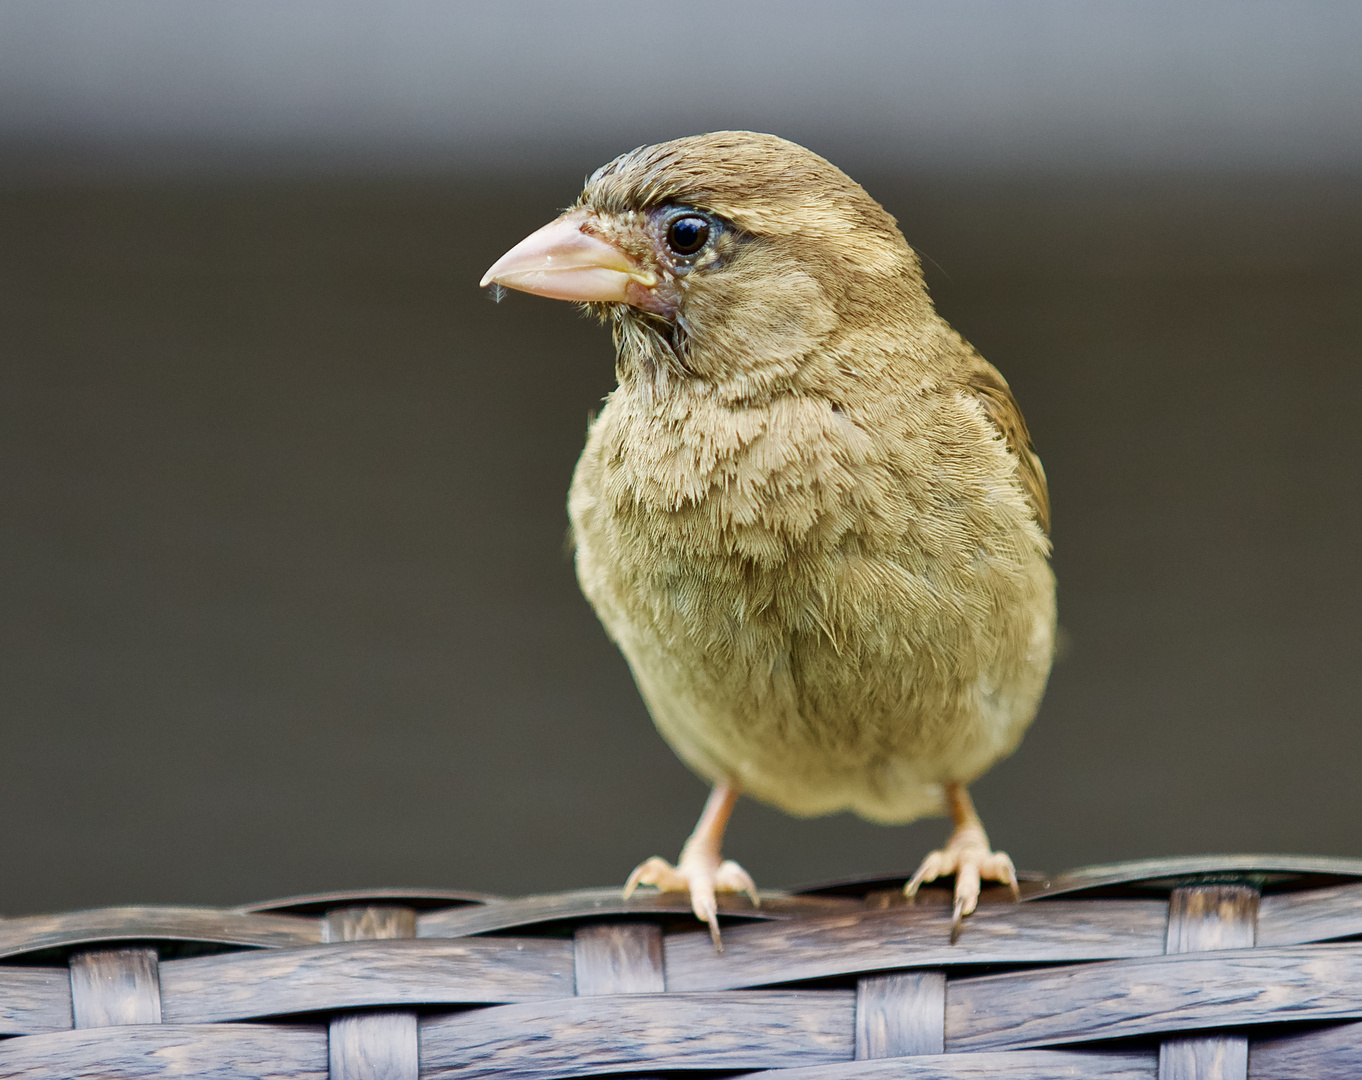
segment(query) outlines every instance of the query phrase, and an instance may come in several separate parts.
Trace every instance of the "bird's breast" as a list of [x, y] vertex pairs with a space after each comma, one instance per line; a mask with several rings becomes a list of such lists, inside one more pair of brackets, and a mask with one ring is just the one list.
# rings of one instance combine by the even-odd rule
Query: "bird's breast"
[[[1047, 668], [1053, 587], [1038, 531], [1015, 484], [1000, 493], [938, 455], [913, 461], [938, 440], [901, 430], [892, 447], [825, 401], [791, 398], [736, 412], [703, 400], [649, 413], [613, 396], [593, 425], [569, 495], [581, 586], [628, 659], [660, 730], [689, 764], [710, 777], [738, 774], [760, 796], [801, 813], [854, 804], [844, 791], [903, 758], [948, 758], [976, 738], [967, 720], [987, 712], [987, 695], [1038, 697]], [[768, 788], [811, 769], [823, 778], [804, 782], [811, 803], [790, 802]], [[1034, 709], [1034, 700], [1001, 710], [1011, 716]]]

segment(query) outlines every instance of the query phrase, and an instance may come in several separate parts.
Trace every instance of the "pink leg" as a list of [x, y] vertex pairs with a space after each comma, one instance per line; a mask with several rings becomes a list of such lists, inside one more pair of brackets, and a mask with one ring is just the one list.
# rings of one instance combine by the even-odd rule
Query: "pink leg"
[[905, 888], [906, 895], [912, 899], [922, 884], [950, 874], [955, 874], [955, 899], [951, 938], [953, 943], [957, 938], [962, 920], [975, 910], [980, 894], [981, 880], [994, 880], [1009, 885], [1015, 898], [1021, 898], [1013, 862], [1005, 853], [992, 851], [981, 821], [964, 784], [948, 783], [945, 787], [950, 813], [955, 826], [945, 848], [929, 853]]
[[717, 913], [716, 892], [744, 892], [756, 906], [760, 901], [751, 876], [735, 862], [721, 859], [721, 844], [726, 827], [739, 794], [738, 786], [730, 782], [719, 782], [712, 790], [697, 825], [683, 847], [678, 863], [674, 867], [656, 855], [641, 864], [629, 875], [624, 892], [626, 899], [640, 885], [653, 885], [663, 892], [688, 892], [695, 916], [708, 925], [716, 949], [721, 950]]

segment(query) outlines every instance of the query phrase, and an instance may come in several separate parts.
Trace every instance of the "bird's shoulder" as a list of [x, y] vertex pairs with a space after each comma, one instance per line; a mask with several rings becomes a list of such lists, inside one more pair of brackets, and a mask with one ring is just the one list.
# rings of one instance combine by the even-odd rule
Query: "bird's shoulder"
[[1046, 476], [1021, 409], [1010, 387], [1000, 372], [970, 348], [969, 354], [960, 371], [960, 389], [980, 405], [986, 418], [997, 431], [1017, 461], [1017, 474], [1042, 530], [1048, 537], [1050, 529], [1050, 505]]

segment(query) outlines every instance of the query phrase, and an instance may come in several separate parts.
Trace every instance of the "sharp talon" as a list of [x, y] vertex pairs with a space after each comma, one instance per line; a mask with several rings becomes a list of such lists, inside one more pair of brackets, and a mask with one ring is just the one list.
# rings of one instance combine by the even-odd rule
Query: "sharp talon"
[[1012, 862], [1005, 853], [990, 851], [984, 831], [976, 819], [958, 824], [945, 848], [928, 854], [914, 875], [904, 887], [905, 896], [914, 901], [920, 884], [951, 876], [955, 878], [951, 942], [957, 941], [964, 920], [976, 910], [980, 894], [981, 880], [995, 881], [1007, 885], [1015, 899], [1020, 899], [1020, 889]]
[[731, 861], [719, 862], [714, 853], [692, 850], [688, 845], [677, 865], [673, 866], [659, 857], [650, 858], [636, 868], [625, 882], [624, 897], [628, 898], [639, 884], [653, 885], [662, 893], [688, 893], [696, 919], [708, 927], [716, 952], [723, 952], [718, 921], [716, 893], [745, 893], [756, 907], [760, 900], [754, 881], [740, 865]]
[[641, 864], [632, 871], [627, 880], [623, 890], [623, 899], [627, 901], [633, 894], [639, 886], [651, 860], [650, 859]]
[[760, 899], [753, 879], [739, 864], [727, 859], [718, 869], [715, 879], [716, 885], [720, 890], [744, 893], [755, 908], [760, 906]]
[[1014, 901], [1021, 901], [1019, 883], [1014, 866], [1009, 856], [1002, 852], [996, 852], [995, 856], [1002, 866], [1004, 884], [1008, 885]]

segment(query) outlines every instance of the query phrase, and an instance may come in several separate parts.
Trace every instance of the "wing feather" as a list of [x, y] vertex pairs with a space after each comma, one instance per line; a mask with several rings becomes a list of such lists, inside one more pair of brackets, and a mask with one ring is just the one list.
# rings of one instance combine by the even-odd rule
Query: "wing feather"
[[1042, 464], [1035, 450], [1022, 412], [1006, 381], [990, 364], [982, 363], [970, 373], [966, 383], [968, 389], [980, 403], [987, 417], [997, 429], [1018, 461], [1018, 475], [1035, 512], [1038, 523], [1048, 537], [1050, 530], [1050, 508], [1047, 484]]

